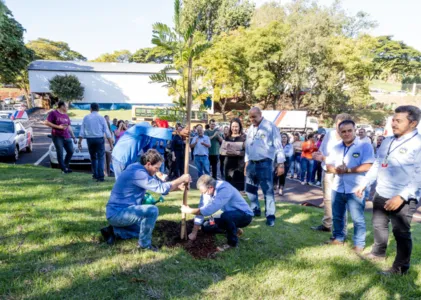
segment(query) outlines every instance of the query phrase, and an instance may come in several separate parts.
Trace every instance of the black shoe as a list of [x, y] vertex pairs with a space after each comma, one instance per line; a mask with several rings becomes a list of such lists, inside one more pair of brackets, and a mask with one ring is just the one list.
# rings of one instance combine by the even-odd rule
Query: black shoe
[[68, 168], [66, 169], [67, 173], [72, 173], [73, 172], [72, 169]]
[[259, 209], [255, 209], [257, 208], [253, 209], [254, 216], [256, 217], [260, 217], [261, 215], [261, 210]]
[[97, 177], [94, 175], [92, 175], [92, 179], [95, 180], [97, 180]]
[[67, 174], [72, 173], [72, 170], [70, 169], [66, 169], [62, 170], [63, 175], [64, 174]]
[[270, 227], [274, 227], [275, 225], [275, 216], [271, 215], [269, 216], [267, 216], [266, 225]]
[[97, 179], [96, 182], [103, 182], [106, 180], [103, 178], [99, 179]]
[[100, 230], [101, 234], [103, 237], [105, 241], [108, 245], [112, 245], [115, 243], [116, 237], [113, 230], [113, 228], [110, 224], [110, 226], [103, 228]]
[[331, 228], [328, 228], [323, 225], [318, 225], [320, 226], [311, 227], [312, 230], [326, 232], [331, 232]]
[[400, 267], [393, 267], [385, 271], [381, 271], [378, 273], [384, 276], [401, 275], [407, 275], [408, 273], [408, 269]]
[[159, 248], [153, 245], [151, 245], [147, 247], [144, 248], [139, 245], [138, 246], [137, 248], [142, 251], [146, 251], [159, 252]]

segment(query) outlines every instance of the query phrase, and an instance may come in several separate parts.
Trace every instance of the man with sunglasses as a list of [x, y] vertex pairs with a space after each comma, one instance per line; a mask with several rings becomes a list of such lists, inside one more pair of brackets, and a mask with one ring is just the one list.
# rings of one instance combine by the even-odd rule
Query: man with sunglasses
[[[202, 175], [197, 182], [197, 187], [202, 194], [201, 199], [201, 203], [206, 203], [198, 208], [191, 208], [185, 205], [181, 207], [181, 212], [198, 216], [207, 216], [211, 218], [203, 223], [202, 230], [208, 233], [226, 233], [228, 245], [223, 248], [236, 247], [238, 243], [238, 236], [244, 232], [239, 228], [244, 228], [251, 223], [253, 216], [253, 212], [238, 190], [229, 183], [221, 180], [217, 181], [209, 175]], [[221, 210], [223, 212], [219, 218], [213, 219], [212, 215]], [[204, 197], [208, 201], [203, 201]]]

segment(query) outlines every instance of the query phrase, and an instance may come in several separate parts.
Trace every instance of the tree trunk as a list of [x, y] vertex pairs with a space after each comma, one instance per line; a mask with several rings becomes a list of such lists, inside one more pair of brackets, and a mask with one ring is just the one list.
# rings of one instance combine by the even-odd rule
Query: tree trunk
[[227, 99], [225, 97], [224, 99], [225, 99], [223, 102], [221, 98], [220, 100], [221, 111], [223, 118], [224, 121], [228, 120], [227, 119], [226, 117], [226, 113], [225, 108], [227, 103]]
[[[188, 73], [187, 90], [186, 109], [187, 117], [186, 124], [187, 128], [191, 128], [191, 117], [192, 95], [192, 77], [193, 57], [190, 55], [188, 62]], [[186, 139], [185, 159], [184, 172], [185, 174], [189, 174], [190, 142], [190, 135]], [[180, 238], [187, 240], [186, 216], [186, 214], [182, 212], [182, 218]], [[183, 194], [183, 205], [187, 205], [188, 191], [187, 184]], [[193, 36], [190, 36], [189, 46], [191, 46], [193, 40]]]

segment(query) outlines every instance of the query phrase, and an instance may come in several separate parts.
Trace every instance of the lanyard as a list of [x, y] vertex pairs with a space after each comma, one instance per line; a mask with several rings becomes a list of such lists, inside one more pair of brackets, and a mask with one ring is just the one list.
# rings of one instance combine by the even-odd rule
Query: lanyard
[[347, 147], [343, 142], [344, 147], [343, 156], [343, 157], [342, 161], [344, 165], [344, 163], [345, 157], [349, 151], [350, 149], [354, 144], [354, 143]]
[[396, 139], [394, 138], [390, 144], [385, 158], [385, 160], [386, 162], [390, 154], [398, 148], [402, 146], [404, 144], [408, 142], [416, 136], [419, 134], [417, 133], [415, 134], [410, 138], [401, 143], [391, 150], [392, 145]]

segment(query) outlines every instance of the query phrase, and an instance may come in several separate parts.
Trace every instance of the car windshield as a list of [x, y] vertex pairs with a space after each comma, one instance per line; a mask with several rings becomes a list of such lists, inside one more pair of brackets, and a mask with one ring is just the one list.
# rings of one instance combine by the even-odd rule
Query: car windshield
[[78, 137], [80, 132], [81, 125], [72, 125], [71, 128], [72, 126], [72, 131], [73, 131], [75, 136]]
[[0, 122], [0, 133], [13, 133], [14, 131], [14, 124], [11, 122]]

